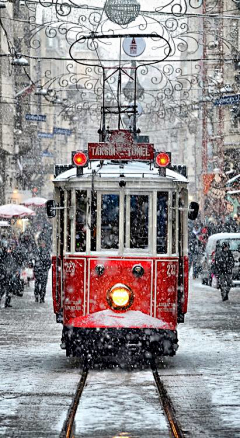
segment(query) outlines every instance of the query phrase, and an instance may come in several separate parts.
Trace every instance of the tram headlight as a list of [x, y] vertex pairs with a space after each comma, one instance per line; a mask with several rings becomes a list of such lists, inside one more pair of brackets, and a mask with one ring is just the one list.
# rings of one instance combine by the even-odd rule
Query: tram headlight
[[132, 291], [128, 286], [119, 283], [119, 284], [114, 285], [107, 293], [107, 301], [110, 307], [114, 310], [126, 310], [132, 305], [134, 298], [134, 296]]

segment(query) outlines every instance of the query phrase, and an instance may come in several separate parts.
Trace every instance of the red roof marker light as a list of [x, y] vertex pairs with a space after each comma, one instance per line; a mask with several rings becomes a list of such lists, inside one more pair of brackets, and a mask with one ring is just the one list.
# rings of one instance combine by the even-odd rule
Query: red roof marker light
[[84, 167], [87, 163], [88, 159], [84, 152], [73, 152], [72, 155], [72, 162], [75, 166], [80, 167]]
[[157, 154], [155, 159], [155, 163], [157, 167], [168, 167], [171, 163], [171, 154], [166, 152], [161, 152]]

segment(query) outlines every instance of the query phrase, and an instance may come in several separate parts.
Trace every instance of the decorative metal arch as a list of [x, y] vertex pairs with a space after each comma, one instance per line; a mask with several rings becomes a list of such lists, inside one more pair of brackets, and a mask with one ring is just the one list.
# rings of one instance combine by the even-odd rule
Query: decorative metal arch
[[[25, 7], [28, 9], [30, 17], [30, 31], [29, 24], [26, 28], [29, 34], [29, 47], [33, 56], [35, 48], [37, 60], [41, 46], [42, 33], [47, 39], [64, 38], [67, 46], [70, 51], [70, 60], [78, 61], [72, 54], [72, 48], [81, 41], [85, 43], [88, 51], [95, 53], [100, 45], [111, 49], [111, 41], [119, 35], [123, 37], [127, 34], [141, 36], [150, 35], [153, 28], [157, 31], [158, 40], [152, 36], [153, 47], [157, 58], [160, 52], [166, 49], [168, 57], [168, 62], [158, 66], [158, 59], [149, 66], [137, 61], [137, 71], [139, 84], [144, 82], [144, 95], [139, 99], [146, 112], [151, 109], [160, 116], [164, 113], [167, 118], [169, 114], [179, 116], [177, 108], [170, 103], [179, 100], [190, 109], [193, 98], [192, 93], [194, 87], [200, 90], [204, 87], [206, 96], [212, 101], [216, 96], [205, 87], [209, 84], [203, 84], [201, 79], [202, 71], [200, 63], [201, 52], [215, 40], [217, 30], [207, 29], [207, 44], [204, 40], [203, 32], [194, 28], [190, 21], [195, 18], [202, 18], [211, 22], [216, 16], [215, 14], [218, 10], [218, 1], [205, 2], [204, 0], [166, 0], [161, 2], [161, 7], [156, 0], [155, 7], [148, 11], [140, 9], [139, 14], [134, 22], [126, 25], [117, 25], [109, 20], [104, 10], [105, 0], [96, 0], [95, 5], [91, 7], [83, 4], [82, 0], [24, 0]], [[86, 67], [80, 73], [74, 72], [74, 67], [72, 63], [68, 63], [65, 71], [57, 77], [48, 69], [41, 81], [42, 85], [53, 89], [56, 84], [63, 89], [67, 89], [68, 85], [78, 84], [82, 102], [87, 105], [84, 101], [84, 91], [80, 90], [80, 86], [88, 92], [92, 91], [96, 101], [96, 105], [100, 110], [100, 101], [102, 97], [104, 81], [102, 75], [104, 60], [101, 56], [101, 61], [90, 65], [82, 59], [80, 63]], [[238, 50], [229, 40], [217, 35], [220, 43], [227, 51], [226, 58], [238, 59], [239, 55]], [[117, 80], [112, 76], [109, 86], [105, 91], [110, 94], [112, 101], [116, 100]], [[189, 73], [185, 67], [181, 67], [180, 60], [190, 62], [194, 65], [195, 73]], [[37, 22], [36, 17], [41, 9], [48, 13], [44, 22]], [[146, 103], [143, 96], [147, 97]], [[69, 102], [70, 108], [73, 103]]]

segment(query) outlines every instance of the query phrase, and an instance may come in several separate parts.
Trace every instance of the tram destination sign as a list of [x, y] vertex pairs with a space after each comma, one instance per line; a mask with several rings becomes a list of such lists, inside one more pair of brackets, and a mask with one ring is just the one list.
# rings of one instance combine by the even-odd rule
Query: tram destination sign
[[125, 144], [123, 143], [88, 143], [88, 155], [90, 160], [101, 160], [105, 159], [122, 160], [131, 160], [150, 161], [154, 160], [154, 144], [140, 143]]
[[154, 145], [147, 143], [137, 143], [133, 141], [132, 133], [126, 130], [116, 130], [112, 131], [110, 136], [106, 142], [92, 143], [88, 143], [88, 155], [90, 160], [102, 160], [106, 159], [121, 160], [131, 160], [150, 161], [154, 161]]

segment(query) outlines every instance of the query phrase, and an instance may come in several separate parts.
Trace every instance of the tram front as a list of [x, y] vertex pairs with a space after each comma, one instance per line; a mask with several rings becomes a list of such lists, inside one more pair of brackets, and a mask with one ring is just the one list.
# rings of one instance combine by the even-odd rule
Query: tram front
[[75, 356], [114, 355], [123, 348], [153, 355], [174, 355], [177, 349], [177, 322], [184, 322], [184, 316], [187, 311], [188, 289], [187, 229], [188, 207], [187, 180], [184, 168], [175, 169], [171, 164], [169, 154], [161, 154], [156, 157], [152, 145], [145, 144], [142, 148], [142, 156], [129, 155], [129, 150], [116, 153], [106, 148], [90, 149], [88, 158], [84, 158], [82, 153], [73, 156], [73, 161], [78, 168], [69, 165], [69, 169], [58, 167], [54, 182], [55, 190], [55, 207], [51, 204], [53, 216], [55, 209], [54, 233], [55, 237], [53, 263], [53, 300], [57, 321], [63, 323], [63, 344], [66, 348], [66, 354]]

